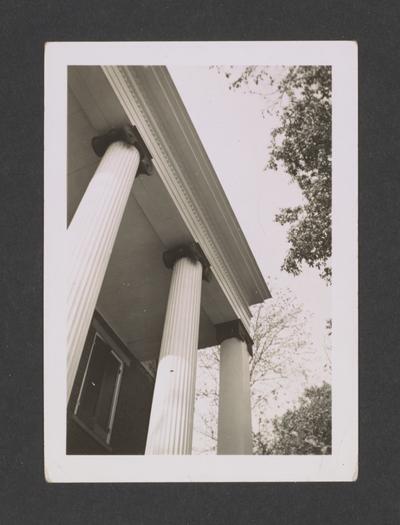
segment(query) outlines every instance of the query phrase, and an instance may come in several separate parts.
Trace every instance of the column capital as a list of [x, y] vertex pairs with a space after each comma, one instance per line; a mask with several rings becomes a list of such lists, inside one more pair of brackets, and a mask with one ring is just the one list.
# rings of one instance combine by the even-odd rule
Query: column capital
[[163, 261], [166, 267], [172, 269], [176, 261], [182, 258], [188, 258], [194, 262], [199, 261], [203, 268], [203, 279], [209, 282], [212, 276], [211, 267], [209, 262], [201, 248], [199, 244], [195, 242], [192, 242], [187, 244], [178, 246], [167, 251], [163, 253]]
[[231, 338], [236, 338], [246, 343], [248, 352], [252, 357], [253, 353], [252, 348], [253, 341], [240, 319], [236, 319], [231, 321], [226, 322], [216, 325], [216, 332], [217, 344], [221, 344], [225, 340]]
[[129, 125], [125, 125], [118, 128], [112, 128], [107, 132], [105, 134], [93, 137], [91, 143], [93, 149], [97, 156], [102, 157], [110, 145], [115, 142], [120, 141], [133, 146], [138, 150], [140, 157], [140, 162], [137, 174], [145, 173], [147, 175], [151, 175], [153, 172], [152, 157], [136, 126]]

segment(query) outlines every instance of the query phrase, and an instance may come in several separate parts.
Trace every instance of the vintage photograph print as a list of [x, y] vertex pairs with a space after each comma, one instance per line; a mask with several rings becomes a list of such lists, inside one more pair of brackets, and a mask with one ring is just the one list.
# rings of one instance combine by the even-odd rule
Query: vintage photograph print
[[45, 475], [48, 482], [283, 481], [354, 481], [357, 477], [358, 453], [357, 288], [357, 46], [352, 42], [104, 43], [50, 43], [46, 45], [45, 107], [44, 358]]

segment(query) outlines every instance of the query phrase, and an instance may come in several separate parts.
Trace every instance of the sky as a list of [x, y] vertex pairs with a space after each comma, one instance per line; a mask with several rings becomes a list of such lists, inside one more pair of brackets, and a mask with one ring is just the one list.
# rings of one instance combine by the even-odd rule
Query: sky
[[[281, 266], [289, 247], [286, 238], [287, 228], [275, 222], [274, 218], [281, 208], [302, 204], [302, 194], [297, 185], [291, 182], [287, 174], [266, 169], [271, 132], [279, 123], [276, 117], [264, 116], [265, 102], [262, 97], [239, 90], [228, 90], [229, 81], [214, 68], [202, 67], [168, 67], [170, 73], [240, 224], [267, 284], [271, 284], [271, 288], [289, 288], [303, 305], [310, 318], [309, 328], [313, 345], [317, 353], [321, 352], [326, 338], [325, 322], [331, 316], [330, 289], [319, 276], [317, 270], [305, 268], [301, 275], [294, 277], [281, 270]], [[310, 370], [313, 382], [318, 384], [324, 379], [318, 359]]]

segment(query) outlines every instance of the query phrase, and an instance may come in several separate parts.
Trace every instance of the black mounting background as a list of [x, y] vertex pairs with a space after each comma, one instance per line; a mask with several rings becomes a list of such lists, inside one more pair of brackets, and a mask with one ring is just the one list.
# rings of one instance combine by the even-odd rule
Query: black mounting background
[[[110, 524], [184, 524], [205, 523], [332, 524], [353, 523], [391, 525], [400, 522], [399, 488], [400, 452], [398, 405], [399, 393], [399, 289], [397, 273], [400, 263], [398, 207], [400, 194], [398, 173], [400, 162], [398, 104], [399, 82], [399, 30], [400, 8], [397, 1], [301, 1], [273, 0], [198, 2], [155, 0], [147, 2], [133, 0], [62, 2], [6, 0], [0, 5], [2, 78], [0, 85], [2, 108], [1, 174], [2, 282], [1, 306], [2, 364], [0, 377], [2, 414], [0, 460], [1, 491], [0, 522], [7, 524]], [[45, 41], [149, 41], [153, 40], [357, 40], [359, 47], [359, 120], [360, 142], [359, 188], [360, 328], [359, 352], [360, 374], [360, 446], [359, 479], [356, 483], [206, 484], [46, 484], [43, 471], [42, 314], [43, 186], [43, 62]]]

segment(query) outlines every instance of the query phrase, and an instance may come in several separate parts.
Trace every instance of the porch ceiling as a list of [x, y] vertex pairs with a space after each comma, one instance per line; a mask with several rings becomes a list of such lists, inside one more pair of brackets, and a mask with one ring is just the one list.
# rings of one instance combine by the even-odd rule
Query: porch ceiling
[[[105, 319], [134, 355], [141, 361], [156, 359], [159, 352], [171, 274], [163, 265], [162, 252], [184, 242], [195, 240], [189, 231], [157, 172], [151, 176], [141, 175], [135, 180], [113, 250], [97, 304], [97, 308]], [[70, 221], [99, 162], [90, 145], [92, 137], [108, 129], [129, 122], [100, 68], [70, 68], [68, 96], [68, 222]], [[215, 278], [209, 283], [203, 281], [199, 348], [216, 344], [214, 325], [235, 318], [235, 313]], [[97, 98], [101, 92], [102, 105], [98, 104], [91, 92], [90, 86], [96, 85]]]

